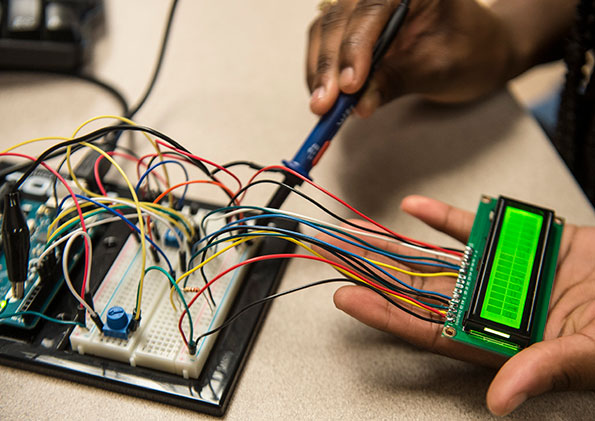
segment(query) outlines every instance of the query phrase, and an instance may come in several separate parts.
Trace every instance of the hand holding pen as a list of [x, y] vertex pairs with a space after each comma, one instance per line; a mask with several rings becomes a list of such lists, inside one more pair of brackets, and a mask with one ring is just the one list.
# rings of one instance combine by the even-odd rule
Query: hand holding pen
[[[364, 117], [371, 115], [377, 107], [405, 94], [416, 93], [440, 102], [458, 102], [476, 98], [502, 86], [511, 74], [522, 70], [511, 58], [518, 45], [511, 45], [514, 41], [508, 33], [505, 4], [488, 9], [475, 0], [411, 0], [406, 21], [378, 65], [366, 91], [355, 108], [357, 114]], [[312, 111], [320, 116], [327, 113], [335, 102], [340, 92], [350, 94], [358, 92], [366, 82], [372, 62], [373, 46], [400, 1], [339, 0], [323, 2], [322, 11], [310, 27], [306, 61], [307, 81], [312, 94], [310, 105]]]
[[[381, 33], [377, 37], [371, 55], [371, 64], [366, 75], [366, 81], [356, 92], [348, 94], [340, 93], [328, 111], [321, 118], [298, 150], [293, 159], [289, 161], [283, 160], [284, 165], [304, 177], [309, 178], [309, 172], [316, 165], [337, 132], [357, 104], [361, 97], [366, 91], [368, 82], [403, 23], [408, 11], [409, 0], [404, 0], [393, 10], [389, 19], [385, 22]], [[281, 186], [272, 197], [267, 206], [273, 208], [280, 208], [289, 194], [290, 190]], [[284, 183], [290, 187], [294, 187], [301, 184], [302, 180], [288, 173], [285, 177]], [[334, 0], [324, 0], [321, 5], [328, 4], [328, 8], [339, 7], [339, 3]], [[323, 12], [327, 7], [320, 8]]]
[[[514, 49], [511, 35], [503, 17], [495, 12], [506, 14], [506, 10], [492, 10], [481, 5], [475, 0], [398, 0], [394, 1], [350, 0], [323, 0], [321, 14], [311, 27], [307, 59], [308, 82], [312, 93], [310, 106], [321, 118], [293, 158], [282, 163], [307, 178], [329, 145], [330, 141], [353, 110], [366, 117], [380, 105], [406, 93], [420, 93], [431, 99], [446, 102], [457, 102], [474, 99], [504, 85], [514, 72], [518, 72], [520, 64], [511, 59]], [[277, 208], [281, 206], [289, 193], [287, 188], [279, 188], [267, 206]], [[284, 182], [292, 187], [301, 184], [301, 180], [289, 175]], [[400, 30], [408, 14], [406, 26]], [[412, 11], [408, 13], [410, 2]]]

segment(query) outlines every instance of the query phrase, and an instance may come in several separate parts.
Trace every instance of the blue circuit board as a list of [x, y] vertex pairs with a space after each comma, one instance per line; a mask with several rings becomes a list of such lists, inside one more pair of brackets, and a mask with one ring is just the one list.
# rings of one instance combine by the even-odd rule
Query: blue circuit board
[[[27, 221], [30, 233], [29, 273], [24, 288], [24, 295], [22, 299], [13, 298], [12, 286], [8, 278], [6, 268], [6, 257], [3, 249], [0, 250], [0, 314], [4, 315], [28, 311], [44, 312], [62, 285], [63, 279], [60, 275], [49, 284], [40, 281], [35, 264], [39, 257], [43, 253], [47, 240], [48, 227], [54, 218], [55, 211], [39, 201], [25, 198], [20, 202]], [[25, 329], [32, 329], [38, 324], [39, 317], [28, 315], [0, 319], [0, 324]]]

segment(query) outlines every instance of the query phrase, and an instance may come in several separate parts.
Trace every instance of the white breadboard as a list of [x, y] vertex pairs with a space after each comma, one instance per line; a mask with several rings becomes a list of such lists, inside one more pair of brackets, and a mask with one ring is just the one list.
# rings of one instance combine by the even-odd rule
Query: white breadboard
[[[181, 338], [178, 328], [178, 322], [183, 306], [175, 293], [174, 298], [178, 311], [174, 311], [170, 302], [170, 285], [166, 277], [158, 271], [154, 270], [148, 273], [144, 280], [142, 300], [142, 317], [140, 325], [126, 340], [107, 336], [100, 332], [88, 317], [87, 320], [88, 330], [76, 326], [69, 338], [72, 348], [81, 354], [89, 354], [128, 363], [132, 366], [141, 366], [177, 374], [187, 378], [197, 378], [216, 339], [216, 334], [205, 337], [197, 345], [197, 353], [193, 356], [189, 355], [188, 351]], [[105, 324], [108, 309], [114, 306], [121, 306], [130, 314], [134, 309], [141, 266], [141, 249], [138, 241], [130, 236], [114, 262], [94, 296], [94, 304]], [[224, 320], [243, 278], [243, 270], [236, 270], [216, 281], [211, 288], [212, 295], [217, 306], [211, 310], [206, 297], [199, 297], [190, 309], [194, 327], [194, 338], [203, 333], [220, 325]], [[205, 270], [209, 280], [223, 270], [249, 257], [250, 248], [241, 247], [230, 249], [206, 265]], [[187, 286], [204, 286], [204, 281], [197, 270], [188, 280]], [[177, 249], [163, 247], [172, 264], [178, 261]], [[183, 325], [187, 338], [189, 333], [189, 318], [185, 317]], [[188, 303], [195, 293], [185, 293], [185, 298]], [[153, 264], [152, 258], [147, 257], [147, 267]]]

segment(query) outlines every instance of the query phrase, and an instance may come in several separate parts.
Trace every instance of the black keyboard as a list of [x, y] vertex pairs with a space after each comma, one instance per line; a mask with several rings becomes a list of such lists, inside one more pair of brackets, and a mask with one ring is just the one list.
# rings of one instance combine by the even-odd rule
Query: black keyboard
[[104, 15], [103, 0], [0, 0], [0, 69], [66, 71], [75, 71], [89, 59], [92, 42], [100, 35], [104, 25]]

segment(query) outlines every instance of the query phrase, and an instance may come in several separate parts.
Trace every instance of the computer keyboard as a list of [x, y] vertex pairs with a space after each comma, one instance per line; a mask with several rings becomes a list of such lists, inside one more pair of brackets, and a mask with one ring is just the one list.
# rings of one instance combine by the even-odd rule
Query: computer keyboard
[[67, 71], [75, 71], [88, 60], [92, 43], [99, 35], [104, 22], [103, 0], [0, 0], [0, 69]]

